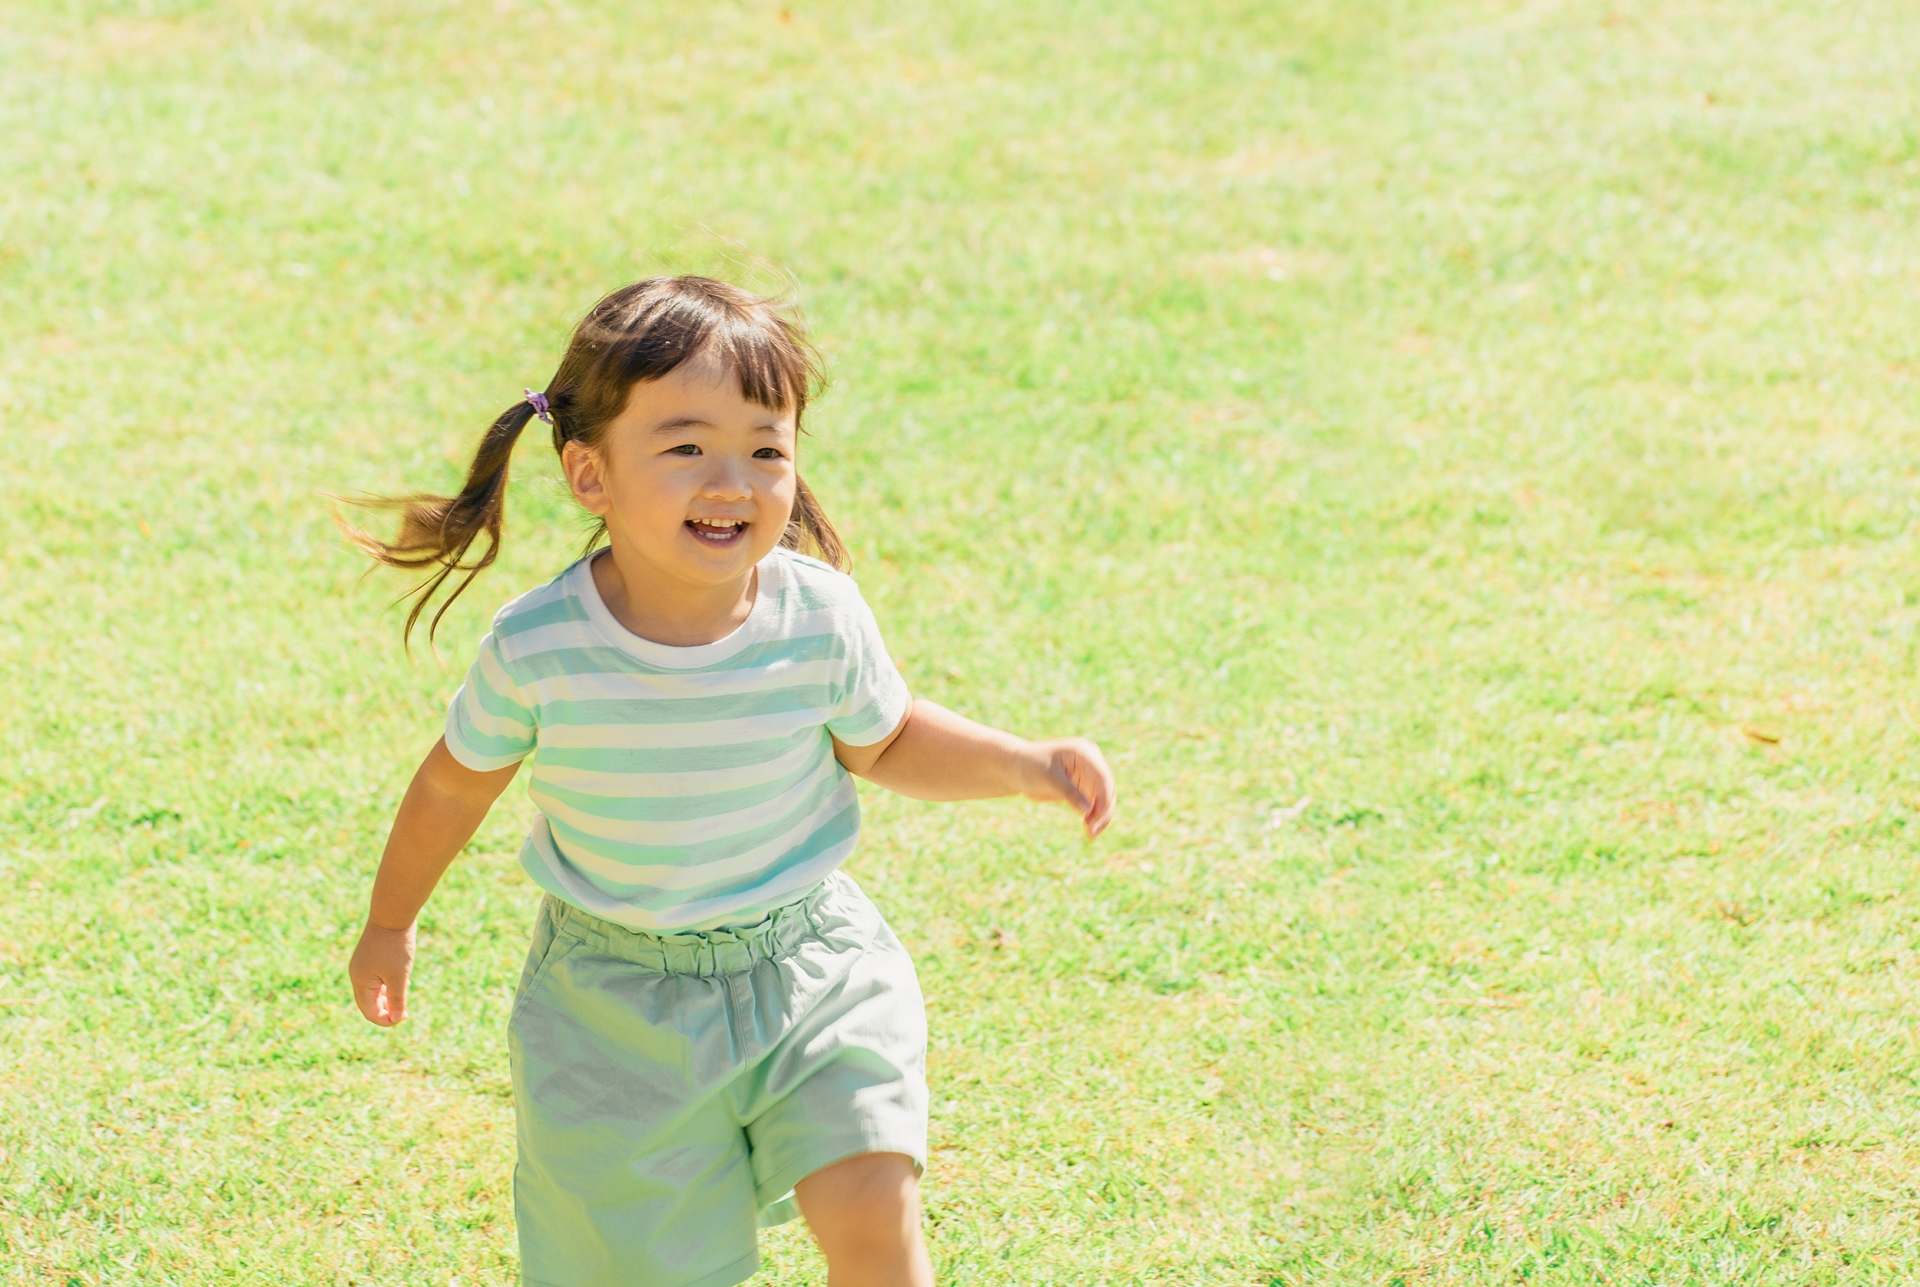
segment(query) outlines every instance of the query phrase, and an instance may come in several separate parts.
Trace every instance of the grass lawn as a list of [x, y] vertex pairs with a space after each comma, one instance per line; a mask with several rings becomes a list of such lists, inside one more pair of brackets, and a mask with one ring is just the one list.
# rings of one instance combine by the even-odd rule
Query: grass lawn
[[[503, 559], [449, 617], [438, 655], [401, 652], [395, 578], [363, 578], [320, 493], [450, 486], [486, 421], [551, 372], [571, 320], [605, 288], [664, 267], [775, 281], [747, 250], [787, 265], [834, 373], [801, 464], [854, 547], [857, 573], [916, 692], [1018, 730], [1098, 737], [1122, 774], [1123, 817], [1091, 848], [1064, 814], [1017, 803], [930, 807], [872, 794], [854, 870], [918, 956], [933, 1024], [929, 1233], [944, 1282], [990, 1284], [1891, 1284], [1920, 1278], [1920, 774], [1914, 669], [1920, 602], [1920, 13], [1909, 0], [1487, 0], [610, 4], [578, 0], [49, 3], [9, 5], [0, 34], [0, 1116], [0, 1284], [497, 1284], [515, 1274], [504, 1018], [537, 897], [514, 860], [529, 805], [512, 791], [426, 912], [414, 1021], [385, 1033], [357, 1018], [342, 976], [386, 823], [493, 608], [562, 567], [582, 537], [548, 448], [528, 435]], [[825, 1283], [803, 1230], [766, 1235], [763, 1284]]]

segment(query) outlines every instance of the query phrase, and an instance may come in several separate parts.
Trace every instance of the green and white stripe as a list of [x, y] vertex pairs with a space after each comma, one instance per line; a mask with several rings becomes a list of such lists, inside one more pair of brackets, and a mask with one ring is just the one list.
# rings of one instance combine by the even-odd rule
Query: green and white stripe
[[521, 854], [524, 867], [539, 886], [585, 911], [641, 930], [662, 931], [746, 923], [805, 893], [852, 853], [860, 827], [853, 781], [833, 756], [831, 735], [856, 746], [879, 741], [903, 719], [910, 697], [853, 580], [810, 558], [778, 549], [760, 564], [756, 601], [747, 621], [727, 639], [695, 647], [668, 647], [632, 635], [613, 618], [596, 591], [587, 559], [501, 609], [448, 713], [445, 741], [456, 759], [475, 770], [496, 770], [533, 755], [530, 794], [540, 812]]

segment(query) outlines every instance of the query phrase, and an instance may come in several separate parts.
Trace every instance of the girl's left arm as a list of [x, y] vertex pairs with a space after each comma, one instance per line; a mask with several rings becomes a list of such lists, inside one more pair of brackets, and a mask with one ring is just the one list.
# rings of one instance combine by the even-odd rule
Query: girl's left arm
[[1020, 795], [1040, 801], [1068, 803], [1080, 813], [1089, 839], [1106, 829], [1116, 802], [1114, 777], [1098, 747], [1084, 737], [1033, 741], [977, 723], [929, 701], [915, 700], [897, 728], [884, 739], [866, 746], [851, 746], [834, 738], [836, 757], [848, 771], [897, 793], [922, 800], [946, 801]]

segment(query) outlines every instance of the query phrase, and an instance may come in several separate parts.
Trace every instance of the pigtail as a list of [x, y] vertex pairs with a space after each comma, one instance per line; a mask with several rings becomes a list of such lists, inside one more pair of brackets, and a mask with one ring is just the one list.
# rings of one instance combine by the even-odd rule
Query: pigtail
[[[404, 569], [438, 568], [433, 574], [406, 595], [412, 602], [402, 635], [405, 641], [441, 587], [456, 574], [464, 574], [434, 613], [429, 624], [430, 644], [444, 614], [478, 574], [496, 560], [500, 547], [512, 451], [523, 429], [538, 412], [531, 399], [516, 404], [494, 420], [481, 441], [459, 494], [450, 498], [426, 494], [366, 501], [374, 507], [396, 509], [401, 513], [400, 531], [392, 542], [383, 541], [363, 530], [346, 525], [347, 536], [379, 564]], [[484, 536], [487, 548], [470, 559], [473, 546]]]
[[796, 494], [791, 518], [780, 543], [782, 547], [813, 555], [838, 571], [846, 572], [851, 564], [850, 556], [832, 523], [804, 480], [796, 477]]

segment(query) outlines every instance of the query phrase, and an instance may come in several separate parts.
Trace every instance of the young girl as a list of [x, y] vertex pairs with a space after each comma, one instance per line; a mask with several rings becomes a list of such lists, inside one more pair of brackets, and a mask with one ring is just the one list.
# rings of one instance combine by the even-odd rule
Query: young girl
[[833, 1287], [931, 1284], [916, 1195], [926, 1150], [925, 1017], [912, 962], [873, 904], [839, 868], [855, 847], [860, 821], [851, 774], [917, 799], [948, 800], [1014, 795], [1071, 804], [1094, 837], [1114, 811], [1114, 780], [1097, 747], [1081, 738], [1028, 742], [910, 696], [846, 567], [844, 547], [796, 469], [802, 413], [818, 371], [804, 336], [769, 301], [709, 278], [645, 280], [607, 295], [582, 320], [551, 383], [498, 417], [484, 438], [457, 498], [411, 497], [396, 542], [358, 538], [384, 564], [438, 569], [415, 599], [407, 631], [452, 574], [456, 596], [498, 552], [510, 453], [530, 418], [547, 421], [573, 495], [601, 521], [606, 545], [501, 609], [393, 823], [350, 974], [359, 1010], [376, 1025], [402, 1022], [420, 907], [527, 757], [537, 815], [520, 860], [545, 894], [508, 1025], [519, 1151], [514, 1190], [524, 1283], [557, 1287], [726, 1287], [757, 1270], [756, 1227], [804, 1216], [825, 1254]]

